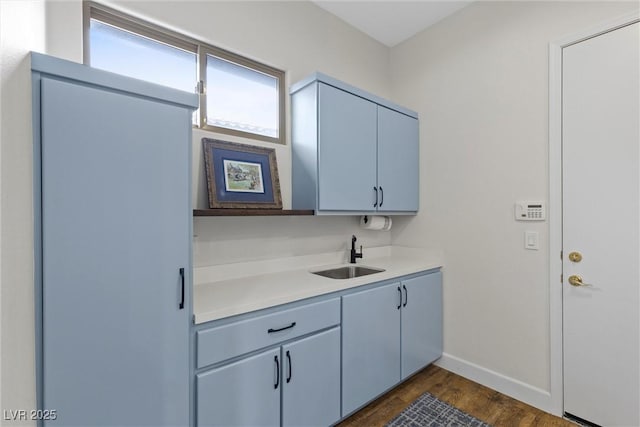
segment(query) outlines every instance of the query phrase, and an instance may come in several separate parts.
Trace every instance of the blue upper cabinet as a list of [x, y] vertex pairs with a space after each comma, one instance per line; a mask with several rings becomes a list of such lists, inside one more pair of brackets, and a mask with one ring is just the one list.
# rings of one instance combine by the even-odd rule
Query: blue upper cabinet
[[418, 120], [414, 118], [382, 106], [377, 107], [377, 177], [379, 196], [378, 211], [385, 212], [407, 212], [418, 211], [419, 173], [419, 153]]
[[419, 175], [419, 157], [418, 121], [416, 113], [320, 73], [315, 74], [291, 88], [292, 111], [292, 208], [297, 209], [313, 209], [319, 214], [355, 214], [381, 212], [387, 214], [412, 214], [418, 211]]
[[375, 202], [376, 164], [377, 159], [376, 146], [377, 105], [372, 102], [331, 86], [321, 83], [318, 88], [319, 105], [318, 148], [318, 205], [323, 210], [344, 211], [366, 211], [371, 209]]

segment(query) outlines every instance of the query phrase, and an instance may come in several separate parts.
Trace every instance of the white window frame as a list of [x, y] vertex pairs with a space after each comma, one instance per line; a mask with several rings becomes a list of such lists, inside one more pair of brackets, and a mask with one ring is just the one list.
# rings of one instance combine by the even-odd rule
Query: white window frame
[[[137, 18], [132, 17], [119, 11], [91, 1], [83, 1], [83, 63], [90, 66], [90, 20], [95, 19], [104, 23], [132, 33], [176, 48], [195, 53], [197, 58], [197, 79], [194, 83], [194, 91], [198, 92], [200, 96], [199, 114], [197, 128], [235, 136], [281, 144], [286, 144], [285, 72], [281, 70], [264, 64], [234, 53], [208, 44]], [[206, 105], [207, 98], [206, 91], [206, 55], [214, 56], [257, 72], [262, 73], [277, 79], [278, 99], [278, 137], [274, 137], [211, 125], [207, 124]]]

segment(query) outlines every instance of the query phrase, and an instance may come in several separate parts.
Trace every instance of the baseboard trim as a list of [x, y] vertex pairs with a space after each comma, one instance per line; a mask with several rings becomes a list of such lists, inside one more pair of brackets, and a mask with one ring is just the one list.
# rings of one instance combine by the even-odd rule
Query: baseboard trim
[[483, 367], [448, 354], [444, 353], [440, 359], [435, 364], [440, 367], [485, 386], [544, 411], [554, 414], [551, 396], [550, 392], [538, 388]]

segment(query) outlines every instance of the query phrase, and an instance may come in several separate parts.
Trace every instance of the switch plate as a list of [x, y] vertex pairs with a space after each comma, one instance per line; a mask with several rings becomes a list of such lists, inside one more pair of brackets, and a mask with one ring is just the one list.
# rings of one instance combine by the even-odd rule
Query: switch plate
[[535, 231], [525, 231], [525, 249], [532, 250], [538, 250], [539, 248], [539, 233]]

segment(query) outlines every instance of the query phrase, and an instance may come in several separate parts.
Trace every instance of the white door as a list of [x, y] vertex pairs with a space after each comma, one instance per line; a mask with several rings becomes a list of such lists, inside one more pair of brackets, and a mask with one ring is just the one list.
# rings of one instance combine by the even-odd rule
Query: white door
[[639, 83], [640, 43], [639, 22], [563, 48], [563, 334], [564, 412], [602, 426], [640, 426], [640, 338], [639, 315], [640, 297], [639, 206], [640, 184], [639, 166], [640, 114]]

